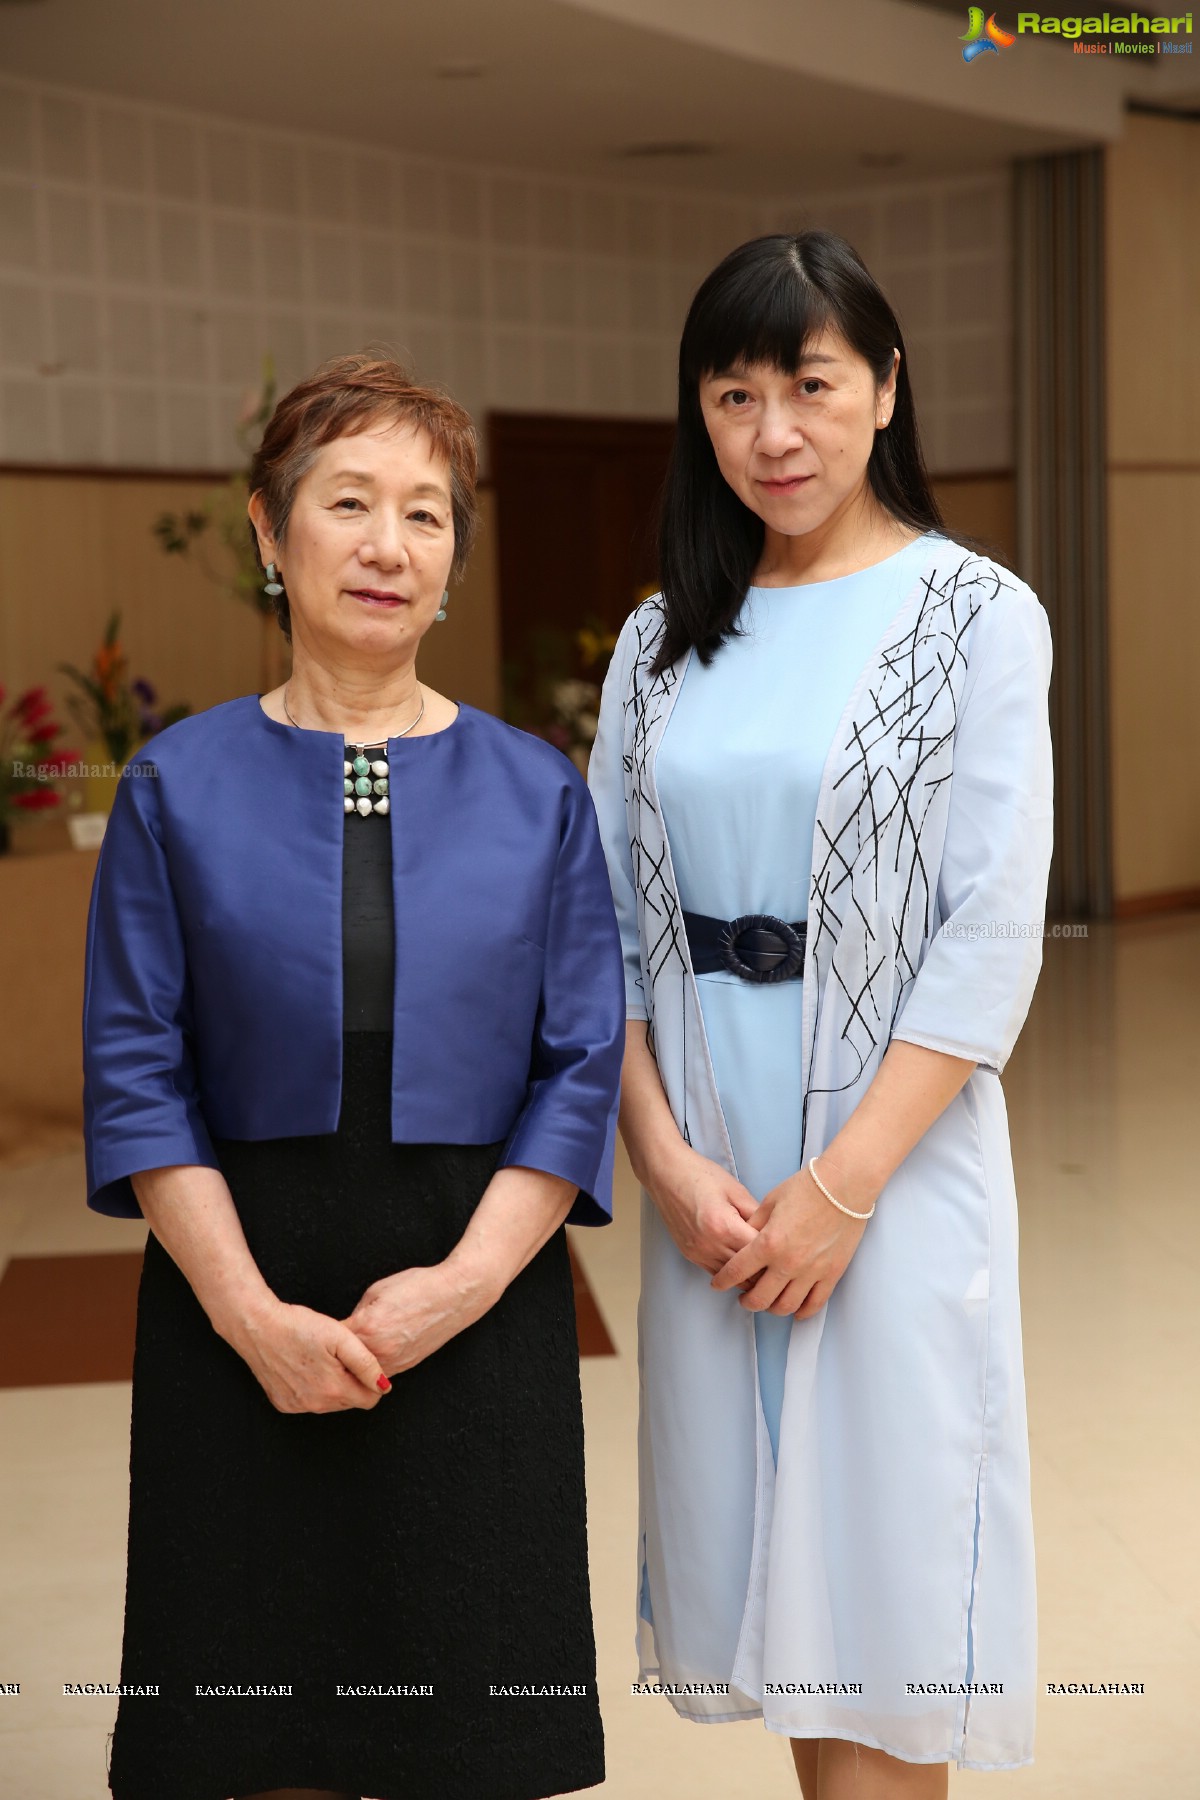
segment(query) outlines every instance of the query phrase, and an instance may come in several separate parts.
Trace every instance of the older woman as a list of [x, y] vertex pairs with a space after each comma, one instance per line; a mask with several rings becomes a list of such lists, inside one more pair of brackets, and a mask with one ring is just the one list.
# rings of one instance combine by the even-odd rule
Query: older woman
[[621, 1124], [642, 1185], [641, 1434], [637, 1612], [641, 1663], [684, 1716], [707, 1723], [756, 1718], [787, 1738], [807, 1800], [932, 1800], [947, 1793], [947, 1767], [1010, 1768], [1031, 1761], [1036, 1689], [1036, 1608], [1013, 1173], [1000, 1073], [1022, 1028], [1038, 974], [1052, 832], [1049, 621], [1035, 594], [1009, 570], [945, 532], [924, 471], [901, 333], [890, 305], [850, 245], [832, 233], [766, 236], [733, 250], [698, 289], [684, 328], [679, 365], [679, 423], [662, 521], [662, 592], [631, 615], [612, 659], [590, 771], [625, 943], [628, 1031]]
[[109, 1787], [118, 1800], [215, 1800], [253, 1795], [522, 1800], [595, 1786], [605, 1776], [588, 1580], [579, 1374], [565, 1225], [608, 1222], [623, 1017], [620, 946], [594, 811], [583, 781], [559, 751], [419, 682], [415, 656], [466, 559], [474, 526], [475, 438], [463, 409], [390, 363], [349, 356], [329, 364], [278, 403], [253, 468], [250, 519], [293, 658], [292, 677], [276, 692], [232, 700], [168, 728], [140, 753], [119, 789], [97, 871], [88, 930], [84, 1042], [88, 1206], [149, 1221], [134, 1361], [125, 1646]]

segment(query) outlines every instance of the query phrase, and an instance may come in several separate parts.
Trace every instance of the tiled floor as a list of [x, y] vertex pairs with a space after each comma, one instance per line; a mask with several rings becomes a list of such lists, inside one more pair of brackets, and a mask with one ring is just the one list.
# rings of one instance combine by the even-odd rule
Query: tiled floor
[[[1188, 1725], [1200, 1679], [1200, 1446], [1200, 1183], [1196, 1154], [1200, 1059], [1200, 915], [1090, 928], [1087, 939], [1049, 941], [1033, 1012], [1004, 1078], [1020, 1193], [1022, 1293], [1037, 1535], [1042, 1680], [1144, 1682], [1142, 1696], [1041, 1698], [1034, 1765], [1008, 1774], [950, 1773], [951, 1793], [1045, 1800], [1195, 1800], [1200, 1790]], [[0, 1697], [0, 1793], [4, 1800], [105, 1800], [105, 1740], [116, 1702], [61, 1697], [63, 1680], [117, 1680], [122, 1601], [129, 1397], [117, 1331], [101, 1363], [94, 1320], [126, 1317], [144, 1228], [87, 1213], [77, 1154], [0, 1172], [0, 1262], [20, 1258], [0, 1296], [0, 1472], [0, 1684], [20, 1679], [21, 1696]], [[785, 1743], [754, 1724], [707, 1728], [678, 1721], [664, 1698], [632, 1698], [637, 1386], [637, 1191], [622, 1161], [614, 1226], [572, 1232], [573, 1249], [616, 1353], [584, 1356], [593, 1586], [611, 1794], [622, 1800], [780, 1800], [798, 1793]]]

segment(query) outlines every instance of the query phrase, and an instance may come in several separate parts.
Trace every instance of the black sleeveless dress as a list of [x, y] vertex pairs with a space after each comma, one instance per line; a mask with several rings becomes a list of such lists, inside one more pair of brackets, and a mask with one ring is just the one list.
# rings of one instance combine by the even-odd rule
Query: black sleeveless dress
[[[581, 1394], [572, 1282], [562, 1226], [482, 1317], [394, 1382], [377, 1407], [324, 1414], [280, 1414], [236, 1351], [216, 1334], [184, 1275], [150, 1232], [139, 1291], [132, 1398], [128, 1564], [121, 1677], [122, 1690], [112, 1742], [108, 1787], [117, 1800], [216, 1800], [287, 1786], [326, 1788], [371, 1800], [535, 1800], [600, 1785], [605, 1773], [587, 1559]], [[439, 1262], [461, 1237], [497, 1164], [502, 1145], [392, 1144], [390, 1134], [393, 919], [388, 817], [346, 815], [343, 912], [345, 1022], [342, 1106], [336, 1133], [256, 1142], [213, 1140], [253, 1257], [279, 1298], [346, 1318], [369, 1283], [403, 1267]]]

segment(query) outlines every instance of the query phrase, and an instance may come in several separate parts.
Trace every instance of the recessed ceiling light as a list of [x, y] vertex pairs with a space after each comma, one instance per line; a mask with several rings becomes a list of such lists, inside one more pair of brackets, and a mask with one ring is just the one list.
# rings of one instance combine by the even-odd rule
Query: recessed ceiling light
[[648, 142], [624, 146], [614, 153], [625, 158], [639, 158], [644, 159], [701, 157], [715, 154], [717, 147], [715, 143], [699, 140], [666, 140]]

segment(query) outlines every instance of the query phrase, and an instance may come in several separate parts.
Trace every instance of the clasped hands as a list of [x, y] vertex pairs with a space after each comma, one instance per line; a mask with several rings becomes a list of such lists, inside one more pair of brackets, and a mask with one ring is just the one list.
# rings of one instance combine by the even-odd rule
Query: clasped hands
[[443, 1264], [409, 1267], [370, 1283], [349, 1315], [340, 1320], [303, 1305], [287, 1303], [272, 1294], [229, 1336], [277, 1410], [285, 1412], [328, 1412], [372, 1408], [386, 1396], [384, 1381], [423, 1360], [481, 1314], [480, 1297], [461, 1288]]
[[[748, 1311], [767, 1311], [779, 1316], [810, 1317], [825, 1304], [862, 1239], [867, 1221], [850, 1218], [829, 1202], [806, 1168], [780, 1182], [759, 1204], [741, 1182], [718, 1164], [686, 1147], [666, 1179], [654, 1183], [653, 1198], [676, 1244], [687, 1259], [710, 1272], [714, 1290], [743, 1289], [739, 1304]], [[818, 1165], [823, 1180], [853, 1211], [868, 1211], [876, 1195], [862, 1179], [823, 1154]]]

